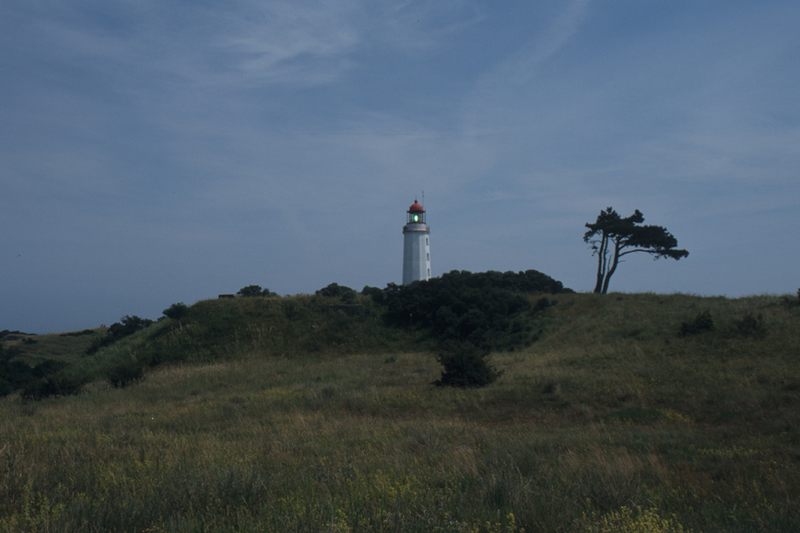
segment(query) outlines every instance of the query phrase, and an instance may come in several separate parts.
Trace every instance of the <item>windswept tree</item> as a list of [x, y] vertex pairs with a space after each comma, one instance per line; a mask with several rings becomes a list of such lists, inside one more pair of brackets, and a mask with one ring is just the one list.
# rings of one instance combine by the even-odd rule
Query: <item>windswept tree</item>
[[654, 259], [667, 258], [678, 260], [689, 255], [687, 250], [677, 248], [677, 240], [665, 227], [652, 225], [643, 225], [644, 216], [638, 209], [630, 216], [623, 218], [610, 206], [599, 213], [595, 222], [584, 224], [588, 229], [584, 235], [584, 241], [590, 245], [598, 260], [594, 293], [607, 293], [610, 280], [624, 256], [636, 253], [644, 253], [652, 255]]

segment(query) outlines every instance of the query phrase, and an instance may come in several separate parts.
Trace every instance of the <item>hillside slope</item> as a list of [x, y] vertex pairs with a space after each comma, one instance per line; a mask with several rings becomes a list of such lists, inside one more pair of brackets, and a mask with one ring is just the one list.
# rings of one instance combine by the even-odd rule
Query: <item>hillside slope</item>
[[[171, 345], [185, 362], [157, 366], [140, 382], [118, 390], [98, 379], [75, 396], [26, 403], [13, 395], [0, 402], [0, 531], [365, 531], [616, 531], [622, 529], [656, 531], [797, 531], [800, 524], [800, 305], [773, 297], [730, 299], [675, 295], [547, 295], [554, 304], [535, 317], [539, 340], [526, 347], [492, 355], [503, 376], [488, 388], [465, 390], [431, 386], [440, 371], [421, 331], [378, 330], [386, 326], [355, 307], [330, 307], [313, 316], [317, 327], [267, 339], [284, 302], [203, 302], [179, 326], [163, 321], [113, 347], [114, 355], [158, 354]], [[299, 322], [287, 317], [286, 329]]]

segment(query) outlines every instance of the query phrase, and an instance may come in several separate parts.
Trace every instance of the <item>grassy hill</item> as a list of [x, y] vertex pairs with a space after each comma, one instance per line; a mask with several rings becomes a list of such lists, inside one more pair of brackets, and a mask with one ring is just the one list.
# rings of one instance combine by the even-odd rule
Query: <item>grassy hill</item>
[[[12, 394], [0, 401], [0, 531], [520, 531], [800, 531], [800, 304], [776, 296], [733, 299], [647, 294], [547, 294], [550, 307], [525, 317], [535, 343], [491, 355], [502, 376], [488, 388], [464, 389], [431, 386], [440, 372], [430, 331], [420, 327], [397, 328], [383, 321], [381, 307], [361, 294], [349, 303], [317, 297], [261, 298], [199, 302], [180, 321], [162, 320], [91, 355], [70, 352], [71, 371], [93, 377], [78, 395], [31, 402]], [[121, 361], [147, 361], [144, 380], [114, 389], [102, 376]], [[532, 306], [543, 296], [530, 294]]]

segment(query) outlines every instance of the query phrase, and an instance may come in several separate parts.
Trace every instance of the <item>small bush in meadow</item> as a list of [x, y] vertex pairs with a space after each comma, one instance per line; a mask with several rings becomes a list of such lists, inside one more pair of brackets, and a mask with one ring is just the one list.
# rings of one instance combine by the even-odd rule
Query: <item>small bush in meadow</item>
[[26, 384], [22, 391], [22, 398], [29, 400], [40, 400], [48, 397], [73, 395], [79, 393], [86, 380], [76, 376], [71, 376], [64, 373], [60, 373], [54, 375], [41, 378]]
[[441, 386], [474, 387], [481, 387], [492, 383], [501, 374], [487, 360], [489, 354], [488, 350], [467, 342], [447, 343], [438, 354], [437, 358], [443, 368], [441, 378], [435, 384]]
[[144, 376], [144, 365], [141, 361], [135, 360], [129, 360], [109, 369], [106, 373], [106, 378], [111, 385], [116, 388], [123, 388], [141, 380]]
[[741, 319], [734, 321], [735, 333], [743, 337], [760, 338], [766, 335], [766, 328], [762, 314], [754, 315], [748, 312]]
[[701, 312], [692, 320], [682, 322], [680, 329], [680, 336], [688, 336], [710, 331], [714, 329], [714, 323], [710, 312], [706, 310]]

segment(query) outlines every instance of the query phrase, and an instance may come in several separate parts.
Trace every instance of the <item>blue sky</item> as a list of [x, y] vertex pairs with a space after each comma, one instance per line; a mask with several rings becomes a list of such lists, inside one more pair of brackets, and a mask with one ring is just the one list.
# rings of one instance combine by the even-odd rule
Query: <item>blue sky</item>
[[357, 288], [400, 280], [404, 211], [423, 189], [430, 224], [434, 275], [451, 270], [541, 270], [577, 290], [592, 290], [594, 261], [581, 238], [584, 228], [607, 205], [626, 215], [639, 208], [649, 223], [666, 225], [692, 255], [678, 262], [633, 255], [616, 273], [611, 290], [735, 295], [794, 292], [800, 285], [800, 69], [800, 3], [793, 1], [542, 0], [538, 1], [303, 1], [5, 0], [0, 6], [0, 329], [59, 331], [112, 323], [127, 313], [154, 318], [173, 301], [189, 303], [256, 283], [283, 294], [311, 292], [333, 281]]

